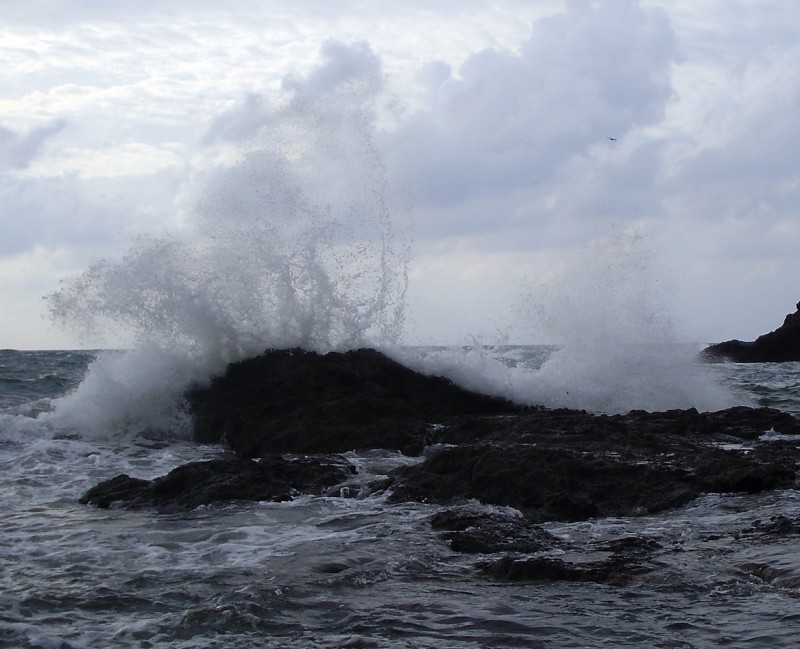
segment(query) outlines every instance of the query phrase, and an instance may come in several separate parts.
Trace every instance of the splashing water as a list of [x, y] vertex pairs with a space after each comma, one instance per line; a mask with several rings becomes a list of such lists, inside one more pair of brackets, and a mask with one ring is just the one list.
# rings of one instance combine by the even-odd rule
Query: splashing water
[[457, 350], [394, 351], [396, 359], [424, 373], [445, 375], [469, 389], [510, 399], [523, 404], [573, 408], [598, 413], [624, 413], [636, 408], [653, 411], [694, 407], [708, 412], [740, 404], [752, 405], [748, 398], [721, 385], [713, 369], [697, 361], [697, 345], [676, 343], [675, 329], [663, 300], [663, 287], [650, 262], [651, 256], [642, 237], [635, 229], [590, 243], [547, 280], [541, 279], [524, 301], [529, 338], [555, 344], [504, 349], [504, 345], [483, 347], [478, 340]]
[[636, 408], [650, 410], [696, 407], [702, 410], [714, 410], [731, 406], [742, 401], [720, 385], [711, 371], [696, 360], [698, 349], [695, 345], [676, 343], [675, 328], [664, 300], [664, 289], [650, 262], [651, 256], [640, 233], [633, 228], [606, 239], [595, 241], [567, 265], [533, 300], [532, 325], [541, 333], [562, 345], [537, 371], [533, 380], [525, 380], [519, 390], [541, 404], [573, 407], [598, 412], [624, 412]]
[[84, 429], [98, 429], [138, 419], [138, 427], [176, 429], [180, 397], [188, 385], [222, 370], [226, 364], [274, 348], [300, 347], [320, 352], [396, 342], [402, 331], [408, 244], [397, 230], [402, 221], [390, 212], [386, 174], [375, 144], [375, 97], [381, 86], [380, 66], [368, 48], [331, 45], [322, 51], [329, 60], [305, 79], [286, 80], [292, 98], [284, 105], [268, 110], [252, 98], [236, 116], [254, 135], [243, 141], [228, 121], [222, 132], [218, 166], [201, 175], [203, 189], [188, 210], [183, 227], [176, 232], [137, 240], [121, 261], [100, 261], [48, 297], [52, 319], [86, 333], [124, 331], [133, 337], [133, 351], [99, 356], [80, 388], [57, 404], [54, 415]]
[[217, 164], [203, 173], [185, 194], [192, 197], [180, 228], [167, 234], [138, 239], [120, 261], [100, 261], [48, 298], [53, 319], [93, 334], [100, 330], [127, 331], [134, 343], [132, 351], [99, 355], [79, 389], [58, 401], [50, 417], [70, 429], [95, 432], [188, 431], [181, 398], [189, 384], [206, 380], [232, 362], [274, 348], [300, 347], [320, 352], [377, 346], [419, 371], [447, 375], [465, 387], [531, 404], [573, 407], [599, 412], [690, 407], [713, 410], [741, 402], [719, 386], [712, 375], [695, 361], [695, 348], [677, 344], [640, 236], [634, 231], [591, 246], [562, 270], [532, 302], [533, 340], [554, 336], [562, 346], [539, 367], [509, 366], [475, 344], [468, 354], [418, 355], [396, 346], [402, 333], [410, 236], [387, 197], [394, 194], [376, 145], [376, 99], [383, 83], [379, 62], [366, 45], [346, 46], [330, 43], [322, 49], [327, 61], [306, 77], [286, 79], [287, 103], [270, 107], [257, 96], [217, 119], [206, 139], [216, 147]]

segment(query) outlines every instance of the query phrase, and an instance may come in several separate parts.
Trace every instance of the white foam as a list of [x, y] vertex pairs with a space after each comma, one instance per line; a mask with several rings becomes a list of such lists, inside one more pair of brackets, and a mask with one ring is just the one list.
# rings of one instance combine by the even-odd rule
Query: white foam
[[159, 347], [147, 346], [140, 349], [122, 352], [106, 352], [99, 354], [89, 367], [86, 377], [76, 390], [55, 401], [53, 411], [39, 417], [62, 431], [70, 431], [86, 437], [105, 438], [143, 434], [178, 437], [188, 436], [190, 429], [189, 418], [183, 405], [182, 396], [188, 385], [218, 368], [208, 363], [199, 363], [190, 357], [171, 354]]
[[732, 393], [719, 385], [714, 374], [697, 361], [694, 346], [677, 344], [676, 330], [668, 306], [668, 290], [653, 263], [654, 255], [648, 248], [642, 234], [637, 229], [629, 229], [598, 240], [576, 252], [572, 259], [531, 293], [528, 313], [533, 334], [553, 339], [562, 345], [533, 375], [522, 379], [519, 387], [526, 401], [534, 400], [549, 406], [559, 405], [601, 412], [623, 412], [634, 408], [650, 410], [695, 407], [702, 410], [715, 410], [741, 402]]
[[474, 347], [458, 347], [436, 350], [389, 350], [395, 359], [424, 374], [445, 376], [466, 389], [509, 399], [520, 404], [580, 409], [598, 413], [624, 413], [636, 408], [653, 411], [694, 407], [703, 411], [712, 411], [743, 403], [743, 398], [735, 396], [717, 382], [716, 377], [706, 366], [697, 361], [693, 345], [621, 345], [617, 347], [600, 349], [575, 345], [551, 351], [548, 359], [539, 367], [530, 367], [521, 363], [511, 367], [501, 359], [505, 356], [492, 348]]
[[526, 401], [535, 401], [548, 406], [562, 406], [606, 413], [626, 412], [632, 409], [641, 409], [653, 411], [693, 407], [705, 411], [719, 410], [742, 402], [729, 391], [717, 383], [714, 376], [698, 361], [691, 346], [668, 344], [630, 344], [618, 343], [614, 346], [602, 347], [575, 345], [566, 346], [553, 354], [538, 371], [524, 379], [520, 391], [527, 394]]

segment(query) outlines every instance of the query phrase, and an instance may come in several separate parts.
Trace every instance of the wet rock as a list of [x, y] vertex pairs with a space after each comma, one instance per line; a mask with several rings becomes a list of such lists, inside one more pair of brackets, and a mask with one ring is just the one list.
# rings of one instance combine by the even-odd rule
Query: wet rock
[[193, 420], [195, 440], [203, 442], [225, 442], [240, 457], [257, 457], [278, 453], [330, 453], [361, 449], [391, 449], [415, 456], [432, 440], [434, 425], [453, 416], [522, 411], [520, 407], [503, 400], [462, 390], [445, 378], [421, 375], [371, 349], [321, 355], [295, 349], [271, 351], [258, 357], [230, 365], [225, 374], [204, 387], [197, 386], [187, 394]]
[[[596, 416], [570, 411], [539, 411], [509, 417], [486, 419], [479, 438], [456, 446], [444, 446], [429, 454], [422, 463], [394, 470], [391, 500], [451, 504], [476, 500], [482, 503], [516, 508], [533, 522], [586, 520], [599, 517], [644, 515], [678, 507], [705, 493], [750, 493], [793, 486], [800, 452], [792, 442], [779, 443], [761, 440], [765, 431], [775, 428], [795, 432], [798, 424], [793, 417], [773, 410], [738, 408], [716, 413], [699, 413], [694, 410], [659, 413], [632, 412], [621, 416]], [[447, 429], [439, 434], [447, 440]], [[459, 427], [456, 436], [464, 434]]]
[[784, 322], [778, 329], [758, 337], [755, 341], [730, 340], [709, 346], [701, 352], [701, 358], [712, 361], [730, 361], [742, 363], [765, 362], [781, 362], [800, 361], [800, 302], [796, 304], [797, 311], [786, 316]]
[[449, 545], [454, 551], [472, 554], [481, 554], [507, 552], [533, 553], [560, 547], [561, 543], [556, 537], [517, 513], [496, 511], [481, 511], [469, 507], [444, 510], [431, 518], [431, 526], [440, 532], [439, 537]]
[[[120, 475], [88, 492], [82, 501], [107, 506], [117, 501], [127, 506], [188, 507], [229, 500], [283, 500], [300, 493], [361, 497], [389, 489], [391, 502], [415, 501], [457, 506], [471, 501], [519, 510], [525, 519], [452, 519], [440, 528], [446, 541], [468, 552], [524, 551], [548, 540], [532, 524], [549, 521], [580, 521], [599, 517], [647, 515], [683, 505], [705, 492], [747, 493], [794, 487], [800, 452], [791, 437], [800, 433], [800, 422], [789, 414], [765, 408], [733, 408], [709, 414], [692, 409], [653, 413], [641, 411], [611, 416], [561, 409], [525, 408], [500, 399], [464, 391], [442, 377], [422, 376], [371, 349], [323, 355], [287, 349], [231, 365], [225, 375], [187, 394], [198, 441], [227, 443], [239, 459], [189, 464], [151, 482]], [[424, 460], [378, 476], [354, 477], [354, 469], [335, 452], [375, 448], [425, 454]], [[304, 458], [283, 458], [284, 453], [315, 454]]]
[[647, 537], [630, 536], [599, 543], [590, 543], [583, 546], [558, 538], [513, 510], [488, 509], [469, 505], [441, 511], [431, 518], [431, 527], [439, 532], [439, 538], [455, 551], [467, 554], [488, 555], [477, 561], [476, 568], [483, 573], [499, 580], [532, 582], [575, 581], [622, 584], [628, 582], [635, 576], [651, 569], [651, 556], [663, 547], [655, 540]]
[[778, 514], [765, 521], [758, 520], [753, 522], [751, 526], [744, 533], [749, 535], [756, 534], [768, 537], [780, 537], [791, 536], [800, 534], [800, 516], [791, 517], [783, 514]]
[[547, 556], [521, 556], [507, 555], [497, 559], [488, 560], [480, 563], [479, 568], [486, 574], [500, 580], [518, 582], [545, 582], [562, 581], [606, 583], [621, 585], [629, 582], [634, 577], [651, 569], [648, 561], [654, 552], [662, 547], [657, 541], [643, 537], [628, 537], [559, 557]]
[[531, 445], [506, 444], [502, 445], [474, 445], [443, 449], [419, 465], [399, 469], [393, 475], [397, 481], [392, 490], [391, 501], [407, 500], [445, 504], [463, 502], [474, 499], [482, 503], [514, 507], [534, 522], [557, 521], [577, 521], [606, 516], [642, 515], [685, 504], [698, 494], [687, 485], [685, 470], [644, 464], [630, 464], [608, 455], [587, 454], [579, 448], [542, 448]]
[[131, 509], [147, 507], [192, 509], [201, 505], [239, 500], [246, 501], [270, 501], [277, 502], [290, 500], [300, 494], [320, 494], [351, 477], [356, 469], [343, 458], [334, 456], [289, 458], [275, 456], [258, 461], [237, 459], [204, 461], [185, 464], [154, 480], [144, 480], [121, 475], [99, 484], [85, 493], [79, 501], [84, 504], [93, 504], [104, 509], [116, 503]]

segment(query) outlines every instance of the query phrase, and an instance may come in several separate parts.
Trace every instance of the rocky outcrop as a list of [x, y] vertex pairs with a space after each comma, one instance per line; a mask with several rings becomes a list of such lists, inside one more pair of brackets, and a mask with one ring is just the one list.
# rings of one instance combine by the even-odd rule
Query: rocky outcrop
[[478, 567], [485, 573], [499, 580], [518, 582], [544, 582], [563, 581], [608, 583], [614, 585], [622, 585], [628, 583], [637, 575], [650, 570], [650, 557], [662, 547], [657, 541], [643, 537], [627, 537], [602, 544], [591, 544], [585, 548], [575, 549], [573, 557], [513, 555], [509, 554], [496, 559], [493, 558], [479, 563]]
[[793, 486], [800, 453], [794, 442], [764, 439], [764, 431], [772, 430], [800, 434], [798, 423], [791, 415], [770, 409], [733, 408], [715, 413], [700, 413], [694, 410], [651, 413], [636, 411], [621, 416], [595, 416], [575, 411], [545, 411], [521, 414], [512, 417], [484, 419], [478, 436], [465, 443], [458, 422], [440, 434], [445, 442], [461, 442], [431, 451], [423, 462], [394, 471], [391, 500], [449, 504], [478, 500], [486, 504], [514, 507], [533, 522], [586, 520], [591, 518], [650, 514], [684, 505], [702, 493], [750, 493]]
[[192, 509], [202, 505], [240, 500], [277, 502], [290, 500], [300, 494], [323, 494], [332, 487], [345, 481], [355, 473], [355, 468], [342, 457], [304, 457], [290, 458], [274, 456], [257, 461], [237, 459], [194, 462], [178, 467], [166, 475], [152, 480], [137, 479], [123, 474], [101, 483], [86, 492], [79, 501], [84, 504], [93, 504], [101, 508], [107, 508], [114, 504], [130, 509], [153, 507], [161, 509]]
[[754, 341], [731, 340], [711, 345], [702, 351], [701, 355], [704, 359], [712, 361], [730, 361], [742, 363], [767, 362], [785, 362], [800, 361], [800, 302], [798, 302], [795, 313], [787, 315], [782, 325], [777, 329], [759, 337]]
[[431, 429], [454, 416], [517, 412], [523, 409], [505, 400], [463, 390], [445, 378], [420, 375], [371, 348], [323, 355], [295, 349], [272, 351], [258, 357], [230, 365], [225, 374], [213, 380], [209, 386], [195, 388], [187, 394], [192, 413], [195, 439], [201, 442], [224, 442], [240, 457], [261, 457], [276, 453], [334, 453], [360, 449], [390, 449], [417, 456], [431, 440]]
[[457, 552], [484, 556], [475, 563], [478, 570], [498, 580], [536, 582], [565, 581], [593, 582], [621, 584], [651, 568], [651, 555], [662, 547], [655, 539], [644, 536], [629, 536], [602, 542], [591, 542], [585, 545], [578, 545], [555, 536], [513, 510], [481, 509], [468, 505], [442, 511], [431, 518], [431, 526], [438, 531], [440, 539]]
[[563, 546], [562, 542], [551, 534], [513, 510], [501, 511], [497, 510], [489, 511], [469, 506], [444, 510], [433, 516], [431, 520], [432, 529], [440, 531], [439, 537], [455, 551], [471, 554], [483, 554], [513, 551], [527, 553], [539, 552]]
[[[569, 410], [522, 407], [509, 402], [463, 390], [444, 378], [419, 375], [372, 350], [323, 355], [293, 350], [271, 352], [229, 367], [226, 374], [188, 394], [197, 441], [225, 443], [237, 458], [188, 464], [152, 481], [120, 475], [88, 491], [80, 501], [102, 507], [182, 509], [235, 500], [285, 501], [301, 494], [353, 497], [386, 490], [389, 503], [426, 502], [445, 508], [431, 519], [432, 533], [454, 551], [476, 556], [474, 567], [490, 578], [515, 581], [571, 580], [621, 583], [647, 569], [650, 555], [658, 549], [649, 538], [628, 538], [580, 548], [566, 545], [541, 527], [542, 523], [647, 515], [682, 506], [703, 493], [748, 493], [795, 487], [800, 453], [800, 422], [790, 414], [767, 408], [735, 408], [705, 414], [692, 409], [653, 413], [641, 411], [611, 416]], [[341, 452], [375, 448], [424, 455], [420, 460], [377, 475], [361, 475]], [[795, 529], [796, 521], [778, 521], [774, 527]]]

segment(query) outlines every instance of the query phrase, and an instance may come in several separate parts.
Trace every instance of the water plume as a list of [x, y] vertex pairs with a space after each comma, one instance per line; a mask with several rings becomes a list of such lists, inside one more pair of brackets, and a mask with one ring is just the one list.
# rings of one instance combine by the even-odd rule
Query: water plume
[[[129, 390], [147, 400], [146, 394], [158, 395], [167, 411], [189, 383], [219, 371], [228, 363], [274, 348], [300, 347], [320, 352], [396, 342], [402, 333], [409, 234], [402, 217], [390, 210], [388, 181], [376, 142], [374, 101], [381, 84], [380, 67], [367, 47], [332, 45], [322, 51], [328, 60], [305, 79], [286, 80], [290, 98], [282, 104], [270, 107], [251, 98], [229, 118], [217, 141], [217, 164], [199, 174], [186, 194], [191, 197], [180, 229], [136, 240], [121, 260], [100, 260], [47, 298], [52, 318], [83, 333], [126, 332], [134, 343], [124, 362], [99, 359], [77, 392], [63, 400], [59, 411], [74, 410], [69, 403], [108, 398], [124, 411], [124, 391], [102, 395], [104, 381], [94, 381], [93, 372], [123, 374]], [[246, 119], [249, 138], [231, 138], [230, 119]], [[98, 425], [113, 415], [114, 406], [97, 416]], [[141, 425], [157, 427], [162, 413]]]
[[714, 375], [698, 361], [696, 345], [678, 343], [675, 324], [670, 316], [662, 275], [653, 268], [652, 255], [641, 232], [633, 228], [593, 242], [537, 289], [530, 298], [529, 323], [534, 334], [558, 344], [558, 348], [529, 379], [522, 381], [517, 391], [526, 398], [550, 406], [565, 406], [599, 412], [625, 412], [631, 409], [659, 410], [694, 407], [703, 410], [713, 410], [735, 405], [739, 400], [718, 384]]

